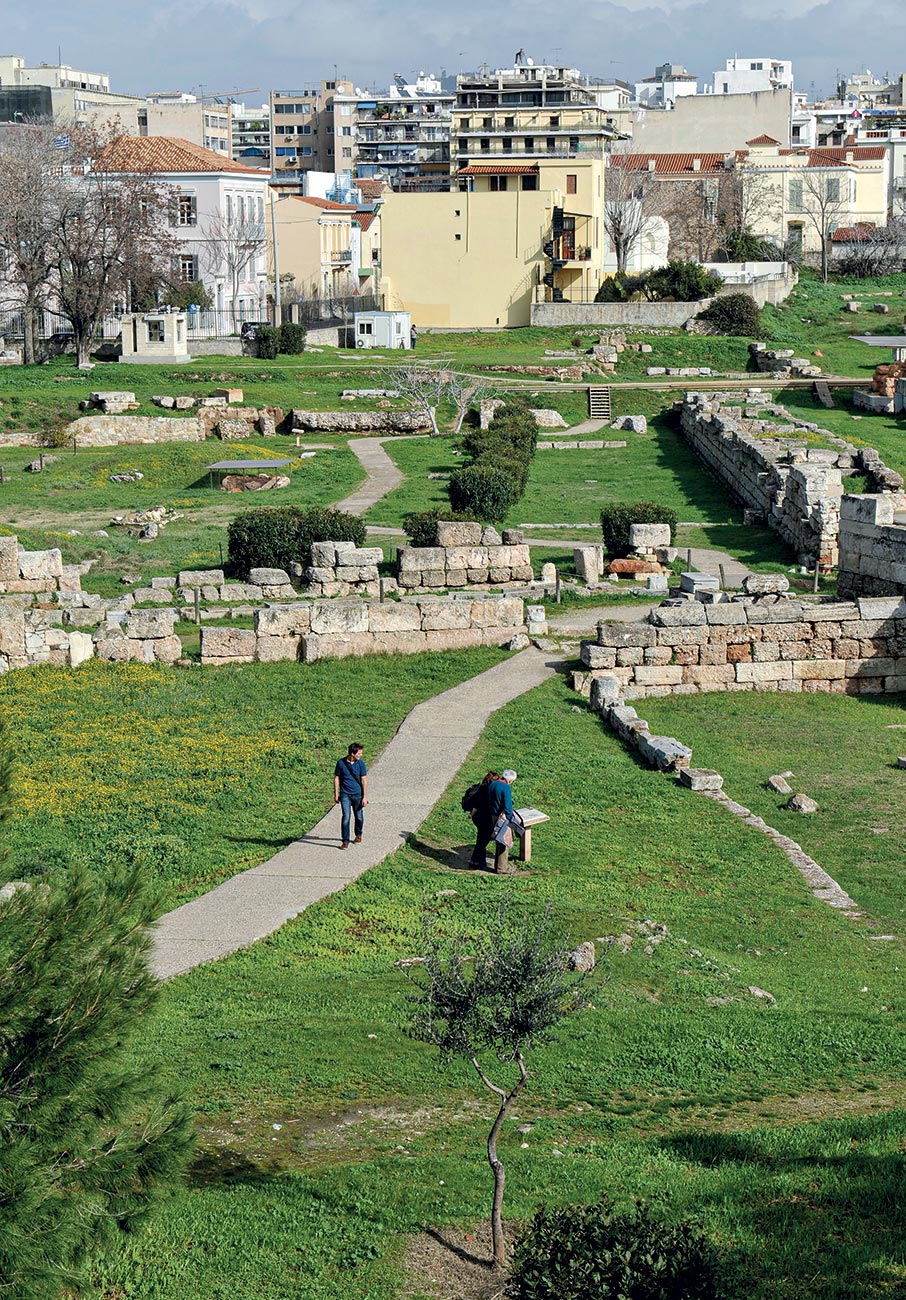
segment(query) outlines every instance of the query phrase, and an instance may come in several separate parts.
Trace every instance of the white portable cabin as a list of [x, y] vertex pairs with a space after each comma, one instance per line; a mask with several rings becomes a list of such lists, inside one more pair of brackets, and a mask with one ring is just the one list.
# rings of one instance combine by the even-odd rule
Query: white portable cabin
[[411, 313], [406, 311], [368, 311], [354, 313], [354, 335], [356, 348], [372, 348], [411, 349]]

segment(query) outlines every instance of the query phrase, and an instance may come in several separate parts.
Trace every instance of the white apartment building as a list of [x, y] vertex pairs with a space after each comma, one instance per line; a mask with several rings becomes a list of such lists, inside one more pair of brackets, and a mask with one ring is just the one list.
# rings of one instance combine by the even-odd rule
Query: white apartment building
[[655, 68], [654, 75], [635, 83], [635, 98], [640, 107], [669, 109], [673, 108], [678, 98], [697, 94], [697, 77], [689, 72], [683, 65], [665, 63]]
[[769, 91], [777, 89], [793, 89], [793, 70], [791, 61], [760, 56], [756, 57], [735, 57], [727, 59], [725, 68], [714, 73], [713, 94], [736, 94]]

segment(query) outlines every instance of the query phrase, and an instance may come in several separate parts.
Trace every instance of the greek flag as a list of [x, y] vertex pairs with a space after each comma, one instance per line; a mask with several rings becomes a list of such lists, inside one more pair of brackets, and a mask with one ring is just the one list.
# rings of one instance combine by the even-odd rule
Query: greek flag
[[70, 136], [67, 134], [63, 134], [54, 138], [54, 147], [61, 150], [69, 149], [70, 144]]

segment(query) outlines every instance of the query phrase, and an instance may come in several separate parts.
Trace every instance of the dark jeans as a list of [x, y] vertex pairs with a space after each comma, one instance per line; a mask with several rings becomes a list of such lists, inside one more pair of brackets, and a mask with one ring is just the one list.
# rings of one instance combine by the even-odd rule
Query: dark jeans
[[354, 831], [357, 838], [362, 836], [364, 821], [362, 797], [357, 798], [341, 790], [340, 798], [341, 814], [341, 838], [343, 843], [350, 843], [350, 818], [354, 813]]
[[[494, 825], [492, 821], [482, 820], [476, 823], [476, 842], [470, 861], [470, 866], [482, 870], [486, 869], [487, 845], [492, 836]], [[509, 848], [494, 841], [495, 861], [495, 870], [503, 872], [508, 868]]]

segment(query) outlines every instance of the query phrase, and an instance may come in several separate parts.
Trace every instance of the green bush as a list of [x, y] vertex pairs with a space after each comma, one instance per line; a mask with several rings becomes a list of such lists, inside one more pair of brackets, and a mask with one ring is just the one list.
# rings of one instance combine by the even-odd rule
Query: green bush
[[253, 567], [280, 568], [289, 571], [292, 563], [310, 564], [312, 544], [317, 541], [352, 541], [357, 547], [364, 544], [366, 533], [365, 526], [361, 519], [344, 512], [317, 507], [302, 510], [293, 505], [248, 510], [236, 517], [228, 526], [228, 551], [230, 564], [237, 573], [246, 574]]
[[506, 1291], [509, 1300], [717, 1300], [721, 1293], [719, 1256], [716, 1249], [692, 1221], [669, 1225], [652, 1218], [647, 1208], [638, 1204], [633, 1212], [618, 1213], [606, 1201], [598, 1206], [540, 1207], [516, 1243], [511, 1274]]
[[670, 525], [672, 538], [675, 538], [678, 522], [677, 512], [672, 508], [651, 502], [639, 502], [635, 503], [617, 502], [605, 507], [601, 512], [601, 523], [603, 540], [608, 553], [613, 557], [625, 556], [630, 551], [630, 526], [636, 523], [665, 523]]
[[507, 471], [492, 464], [473, 464], [454, 471], [449, 483], [449, 496], [455, 511], [471, 513], [482, 522], [502, 522], [516, 503], [521, 494]]
[[426, 511], [409, 513], [403, 517], [402, 523], [410, 545], [417, 547], [432, 547], [438, 545], [437, 534], [437, 525], [439, 521], [452, 522], [476, 522], [474, 515], [467, 513], [459, 513], [449, 509], [444, 511], [434, 508]]
[[255, 331], [256, 354], [259, 359], [272, 360], [278, 356], [279, 348], [279, 329], [270, 325], [262, 324], [256, 326]]
[[290, 321], [283, 321], [279, 327], [278, 350], [280, 354], [293, 355], [304, 353], [306, 341], [306, 330], [303, 325]]
[[716, 333], [724, 335], [741, 336], [753, 338], [760, 334], [761, 310], [751, 295], [741, 292], [718, 297], [698, 315], [697, 319], [706, 321]]
[[719, 276], [709, 271], [698, 262], [673, 259], [665, 266], [657, 268], [646, 274], [645, 294], [653, 301], [673, 300], [679, 302], [693, 302], [713, 295], [721, 288], [723, 281]]

